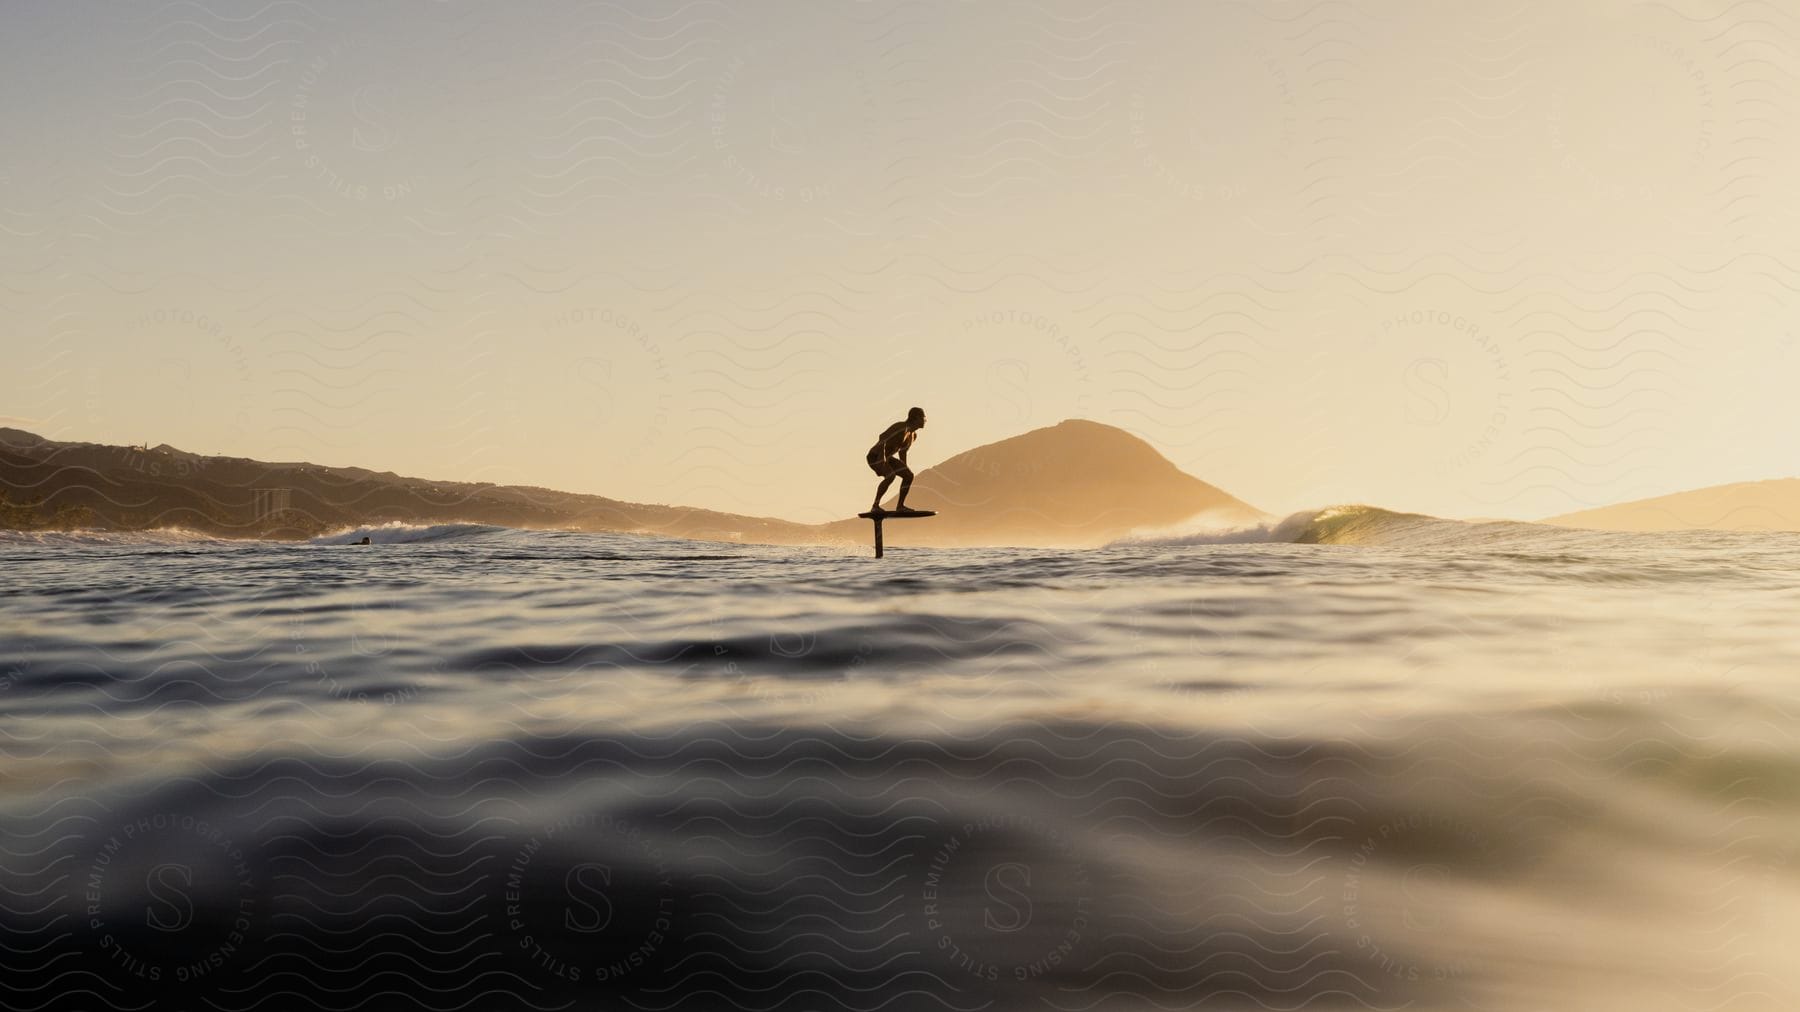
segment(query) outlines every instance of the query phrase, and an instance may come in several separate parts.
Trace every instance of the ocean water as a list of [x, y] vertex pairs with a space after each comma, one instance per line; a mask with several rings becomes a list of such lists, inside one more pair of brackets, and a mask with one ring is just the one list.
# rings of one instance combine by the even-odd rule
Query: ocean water
[[351, 531], [307, 545], [218, 541], [186, 534], [0, 535], [0, 727], [6, 755], [0, 802], [0, 1005], [10, 1008], [379, 1009], [1796, 1009], [1800, 995], [1800, 536], [1777, 534], [1622, 535], [1443, 521], [1352, 507], [1250, 530], [1177, 536], [1081, 551], [909, 549], [896, 529], [887, 555], [460, 526]]

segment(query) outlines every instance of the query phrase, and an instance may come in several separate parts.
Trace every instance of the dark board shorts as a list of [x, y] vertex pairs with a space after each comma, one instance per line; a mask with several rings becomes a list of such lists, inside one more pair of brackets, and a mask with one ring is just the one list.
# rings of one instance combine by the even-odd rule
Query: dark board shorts
[[869, 466], [879, 476], [887, 476], [897, 474], [906, 470], [906, 466], [896, 457], [883, 458], [871, 453], [866, 459]]

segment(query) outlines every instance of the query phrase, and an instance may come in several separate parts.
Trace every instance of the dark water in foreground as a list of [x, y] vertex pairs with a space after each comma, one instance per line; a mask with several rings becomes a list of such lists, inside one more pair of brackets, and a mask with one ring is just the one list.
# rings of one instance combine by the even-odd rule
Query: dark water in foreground
[[12, 1008], [1253, 1009], [1793, 1009], [1800, 1001], [1800, 641], [1800, 538], [1788, 535], [1623, 536], [1419, 521], [1363, 511], [1260, 535], [1163, 541], [1090, 551], [892, 549], [884, 561], [832, 552], [474, 528], [378, 532], [375, 548], [218, 542], [179, 537], [13, 536], [0, 544], [0, 729], [7, 751], [0, 808], [0, 1006]]

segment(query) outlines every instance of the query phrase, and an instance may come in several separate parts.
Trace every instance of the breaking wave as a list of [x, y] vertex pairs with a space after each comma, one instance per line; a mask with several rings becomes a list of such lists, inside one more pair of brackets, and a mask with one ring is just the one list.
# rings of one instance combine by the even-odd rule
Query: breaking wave
[[1566, 545], [1600, 540], [1619, 541], [1623, 534], [1566, 528], [1518, 521], [1464, 521], [1393, 511], [1358, 503], [1297, 512], [1283, 518], [1246, 526], [1205, 528], [1184, 532], [1170, 532], [1120, 539], [1106, 547], [1177, 547], [1211, 545], [1274, 543], [1413, 548], [1418, 549], [1449, 548], [1512, 547], [1525, 544]]
[[372, 544], [407, 544], [455, 541], [498, 534], [515, 530], [504, 526], [473, 523], [455, 523], [420, 525], [398, 522], [391, 522], [380, 525], [364, 525], [313, 538], [309, 543], [323, 545], [351, 545], [359, 543], [363, 537], [369, 537]]
[[232, 541], [215, 535], [180, 527], [166, 527], [135, 531], [89, 529], [61, 530], [0, 530], [0, 546], [95, 547], [171, 546], [193, 544], [226, 544]]

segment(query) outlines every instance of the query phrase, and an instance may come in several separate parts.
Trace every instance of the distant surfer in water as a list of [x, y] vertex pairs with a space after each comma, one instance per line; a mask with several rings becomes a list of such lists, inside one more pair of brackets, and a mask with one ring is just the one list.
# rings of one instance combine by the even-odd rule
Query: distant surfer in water
[[920, 407], [912, 407], [905, 420], [893, 424], [882, 433], [867, 455], [867, 463], [876, 474], [883, 476], [876, 493], [871, 512], [881, 512], [881, 500], [895, 478], [900, 476], [901, 484], [896, 503], [896, 512], [908, 512], [905, 501], [914, 477], [906, 462], [907, 453], [916, 436], [916, 431], [925, 426], [925, 414]]

